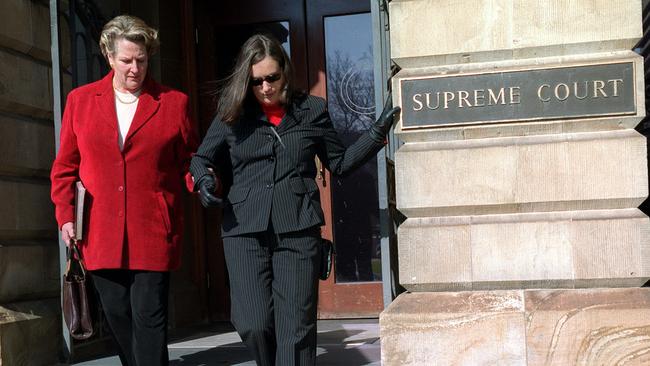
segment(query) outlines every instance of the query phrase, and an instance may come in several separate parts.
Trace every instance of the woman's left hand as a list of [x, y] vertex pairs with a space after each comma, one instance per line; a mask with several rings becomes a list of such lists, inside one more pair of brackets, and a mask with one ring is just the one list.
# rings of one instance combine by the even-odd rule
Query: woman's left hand
[[389, 93], [388, 97], [385, 103], [382, 113], [375, 123], [371, 128], [369, 132], [374, 141], [380, 142], [384, 142], [389, 131], [392, 126], [397, 119], [396, 116], [402, 109], [399, 107], [392, 107], [392, 95]]
[[207, 174], [198, 179], [196, 186], [198, 191], [201, 204], [206, 208], [215, 207], [223, 207], [223, 200], [215, 195], [218, 185], [218, 181], [216, 177], [212, 174]]
[[74, 223], [72, 222], [66, 222], [61, 228], [62, 239], [68, 247], [70, 245], [71, 239], [75, 237]]

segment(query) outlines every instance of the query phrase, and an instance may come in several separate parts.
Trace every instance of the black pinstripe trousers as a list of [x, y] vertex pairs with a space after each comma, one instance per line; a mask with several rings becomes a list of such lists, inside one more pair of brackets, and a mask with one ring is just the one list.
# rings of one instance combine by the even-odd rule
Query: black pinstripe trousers
[[223, 238], [226, 263], [230, 280], [231, 302], [231, 319], [236, 329], [249, 351], [253, 354], [258, 365], [276, 365], [281, 366], [304, 365], [314, 365], [316, 356], [316, 331], [319, 255], [321, 237], [319, 227], [314, 227], [303, 231], [281, 234], [275, 234], [271, 228], [265, 232]]

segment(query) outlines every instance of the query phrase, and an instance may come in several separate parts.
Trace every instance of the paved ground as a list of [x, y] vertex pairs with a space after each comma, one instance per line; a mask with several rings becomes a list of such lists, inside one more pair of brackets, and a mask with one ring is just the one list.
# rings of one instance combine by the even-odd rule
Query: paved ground
[[[376, 366], [380, 365], [380, 354], [379, 327], [377, 319], [356, 319], [354, 320], [324, 320], [318, 322], [318, 336], [317, 365], [341, 365], [350, 366], [371, 365]], [[225, 365], [241, 365], [250, 366], [255, 365], [238, 336], [229, 325], [222, 324], [201, 328], [186, 330], [169, 344], [170, 366], [202, 366]], [[120, 365], [119, 360], [116, 356], [104, 358], [73, 364], [79, 366], [111, 366]]]

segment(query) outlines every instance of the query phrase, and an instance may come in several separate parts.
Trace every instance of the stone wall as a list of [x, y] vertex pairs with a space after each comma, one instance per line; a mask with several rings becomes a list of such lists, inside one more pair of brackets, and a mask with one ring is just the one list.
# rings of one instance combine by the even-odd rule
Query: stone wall
[[[53, 206], [49, 198], [49, 172], [54, 156], [54, 128], [53, 124], [49, 9], [46, 2], [26, 0], [5, 0], [0, 3], [0, 365], [43, 365], [57, 363], [62, 347], [59, 291], [60, 287], [58, 243]], [[67, 77], [63, 83], [69, 86], [71, 81]]]
[[[631, 50], [642, 36], [642, 0], [615, 2], [604, 0], [484, 0], [473, 2], [446, 0], [394, 0], [390, 3], [391, 57], [402, 69], [392, 79], [394, 102], [413, 116], [415, 95], [405, 97], [403, 85], [427, 80], [426, 95], [459, 92], [455, 107], [427, 105], [429, 115], [445, 116], [445, 125], [430, 118], [414, 127], [399, 121], [394, 132], [406, 143], [395, 153], [396, 206], [407, 218], [398, 230], [399, 282], [410, 292], [401, 295], [380, 315], [383, 365], [580, 365], [647, 364], [650, 350], [649, 289], [640, 287], [650, 279], [650, 219], [637, 208], [648, 197], [647, 139], [634, 129], [646, 114], [643, 58]], [[560, 105], [547, 104], [536, 88], [540, 80], [517, 82], [512, 74], [531, 75], [538, 70], [559, 72], [561, 83], [584, 81], [572, 71], [582, 67], [624, 63], [632, 67], [627, 86], [632, 106], [628, 112], [596, 115], [591, 104], [574, 116], [552, 114], [583, 103], [569, 100]], [[460, 102], [460, 93], [485, 92], [488, 78], [493, 85], [537, 90], [535, 101], [492, 107]], [[462, 119], [469, 107], [484, 119]], [[520, 111], [547, 111], [529, 119]], [[590, 81], [611, 78], [593, 71]], [[497, 118], [486, 117], [497, 110]], [[604, 105], [603, 98], [593, 104]]]

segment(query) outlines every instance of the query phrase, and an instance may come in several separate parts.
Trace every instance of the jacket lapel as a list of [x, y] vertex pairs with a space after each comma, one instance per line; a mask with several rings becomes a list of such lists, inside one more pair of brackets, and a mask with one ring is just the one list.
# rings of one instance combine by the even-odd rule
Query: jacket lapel
[[140, 128], [148, 122], [159, 109], [160, 101], [160, 95], [155, 83], [151, 79], [147, 77], [145, 84], [139, 99], [137, 108], [127, 135], [125, 138], [125, 142], [129, 140]]
[[299, 124], [303, 113], [304, 113], [305, 109], [299, 101], [294, 101], [290, 107], [287, 111], [284, 117], [278, 127], [277, 132], [280, 134], [285, 133], [293, 127]]
[[[117, 132], [117, 117], [112, 83], [113, 77], [113, 71], [112, 71], [102, 79], [99, 84], [96, 91], [96, 104], [99, 111], [99, 119], [101, 119]], [[117, 138], [116, 143], [117, 145]]]

